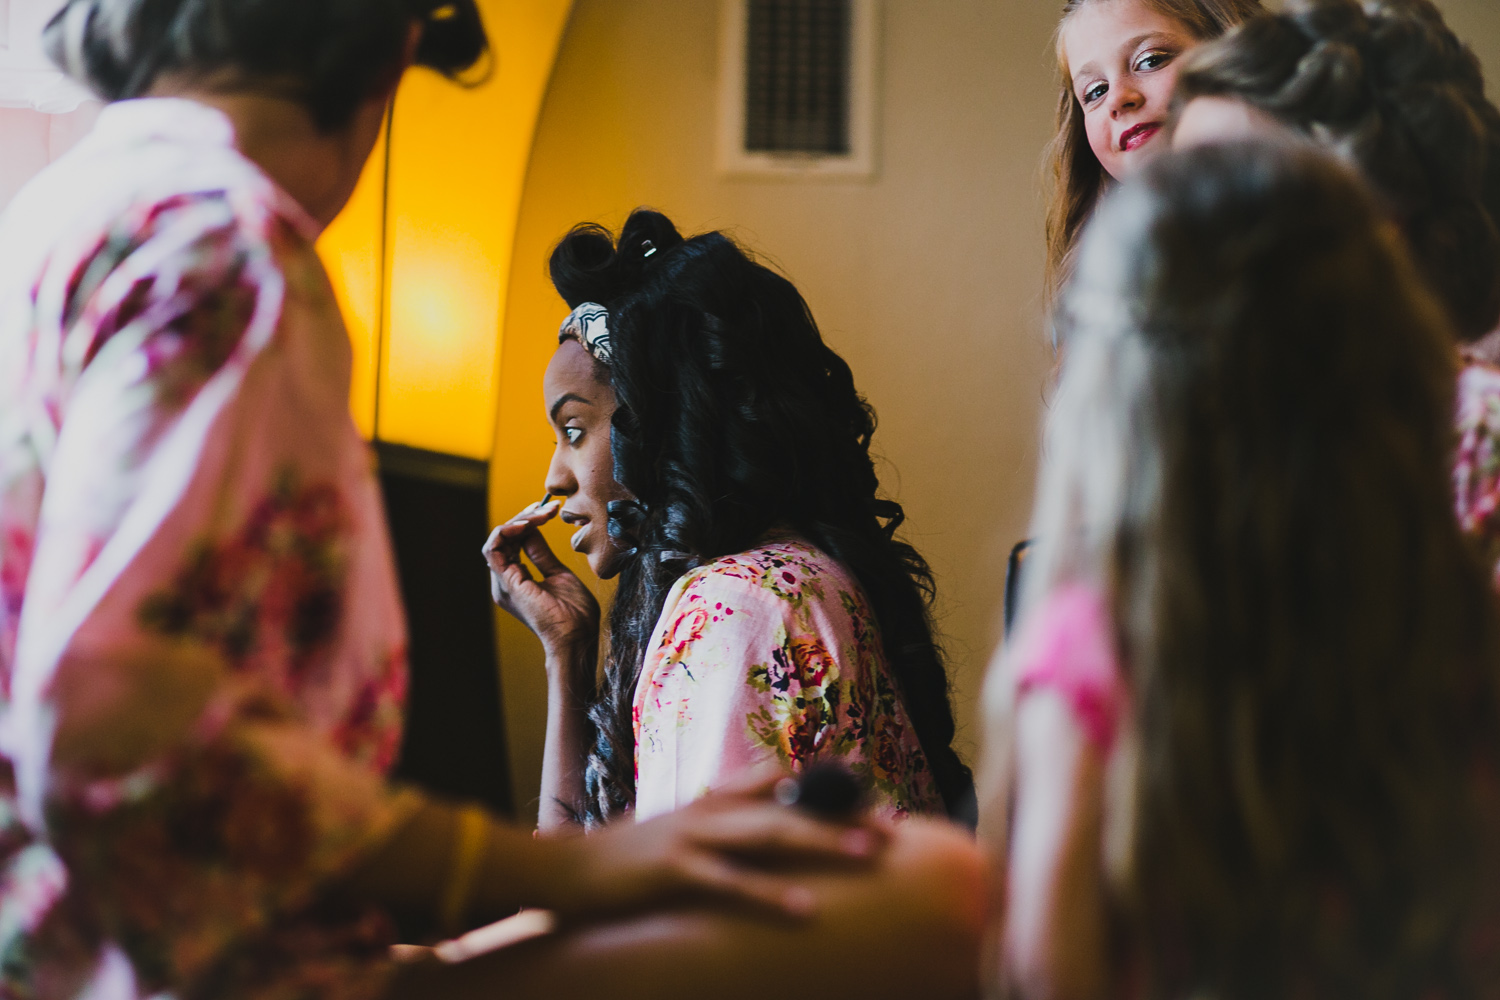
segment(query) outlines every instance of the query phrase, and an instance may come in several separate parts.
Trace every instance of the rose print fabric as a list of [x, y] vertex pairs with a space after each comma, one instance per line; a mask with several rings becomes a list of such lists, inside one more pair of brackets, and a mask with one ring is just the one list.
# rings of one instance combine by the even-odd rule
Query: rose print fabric
[[888, 815], [941, 812], [944, 807], [885, 658], [874, 618], [859, 587], [842, 566], [804, 541], [784, 539], [714, 561], [685, 574], [670, 591], [645, 658], [634, 701], [637, 779], [635, 815], [642, 820], [673, 810], [700, 797], [736, 773], [767, 761], [798, 772], [813, 761], [842, 761], [872, 788], [875, 809]]
[[378, 996], [388, 975], [389, 922], [381, 912], [334, 908], [317, 895], [408, 815], [414, 801], [383, 781], [399, 745], [405, 684], [404, 621], [369, 456], [346, 411], [351, 362], [347, 337], [313, 245], [316, 224], [235, 148], [228, 119], [190, 101], [144, 100], [110, 105], [89, 137], [30, 184], [0, 218], [0, 836], [0, 997], [348, 998]]
[[1468, 361], [1460, 374], [1457, 393], [1457, 424], [1459, 444], [1454, 467], [1454, 480], [1456, 508], [1462, 529], [1479, 543], [1487, 564], [1492, 568], [1496, 585], [1500, 587], [1500, 369], [1478, 361]]

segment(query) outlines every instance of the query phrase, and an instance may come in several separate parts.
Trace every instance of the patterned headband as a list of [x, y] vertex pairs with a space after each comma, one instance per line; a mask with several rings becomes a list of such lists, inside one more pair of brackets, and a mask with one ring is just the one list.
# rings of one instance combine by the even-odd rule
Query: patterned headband
[[611, 335], [608, 326], [606, 309], [597, 303], [585, 302], [572, 311], [563, 322], [559, 331], [559, 343], [568, 340], [575, 340], [598, 361], [607, 366], [611, 363], [612, 353]]

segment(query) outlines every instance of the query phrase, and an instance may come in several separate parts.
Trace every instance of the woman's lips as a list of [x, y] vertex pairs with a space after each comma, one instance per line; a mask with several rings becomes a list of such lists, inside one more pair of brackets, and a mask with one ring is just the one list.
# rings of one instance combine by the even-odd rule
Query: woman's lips
[[1140, 124], [1127, 129], [1121, 136], [1119, 148], [1123, 151], [1133, 151], [1151, 140], [1162, 128], [1161, 123], [1153, 122]]
[[571, 526], [578, 525], [577, 529], [570, 539], [570, 546], [574, 552], [581, 552], [580, 546], [586, 535], [590, 521], [589, 517], [573, 512], [564, 510], [559, 512], [560, 519]]

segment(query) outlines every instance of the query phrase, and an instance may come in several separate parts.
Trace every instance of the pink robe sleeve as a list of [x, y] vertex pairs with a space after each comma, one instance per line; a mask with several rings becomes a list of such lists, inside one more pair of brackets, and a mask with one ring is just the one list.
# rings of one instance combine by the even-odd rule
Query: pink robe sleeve
[[1082, 728], [1102, 755], [1107, 756], [1115, 743], [1127, 703], [1124, 685], [1116, 658], [1108, 610], [1101, 595], [1090, 587], [1074, 585], [1055, 591], [1027, 621], [1019, 638], [1015, 686], [1018, 700], [1037, 690], [1050, 690], [1062, 696]]

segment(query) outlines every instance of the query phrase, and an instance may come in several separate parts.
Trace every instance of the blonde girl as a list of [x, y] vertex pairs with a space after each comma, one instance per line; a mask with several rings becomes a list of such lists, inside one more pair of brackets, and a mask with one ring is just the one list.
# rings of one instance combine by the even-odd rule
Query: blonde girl
[[1046, 283], [1050, 302], [1066, 276], [1078, 237], [1102, 193], [1114, 181], [1121, 179], [1161, 144], [1155, 141], [1169, 114], [1178, 57], [1197, 43], [1223, 35], [1228, 29], [1263, 10], [1260, 0], [1066, 0], [1056, 39], [1061, 85], [1057, 109], [1057, 132], [1047, 151], [1051, 186], [1046, 225]]

